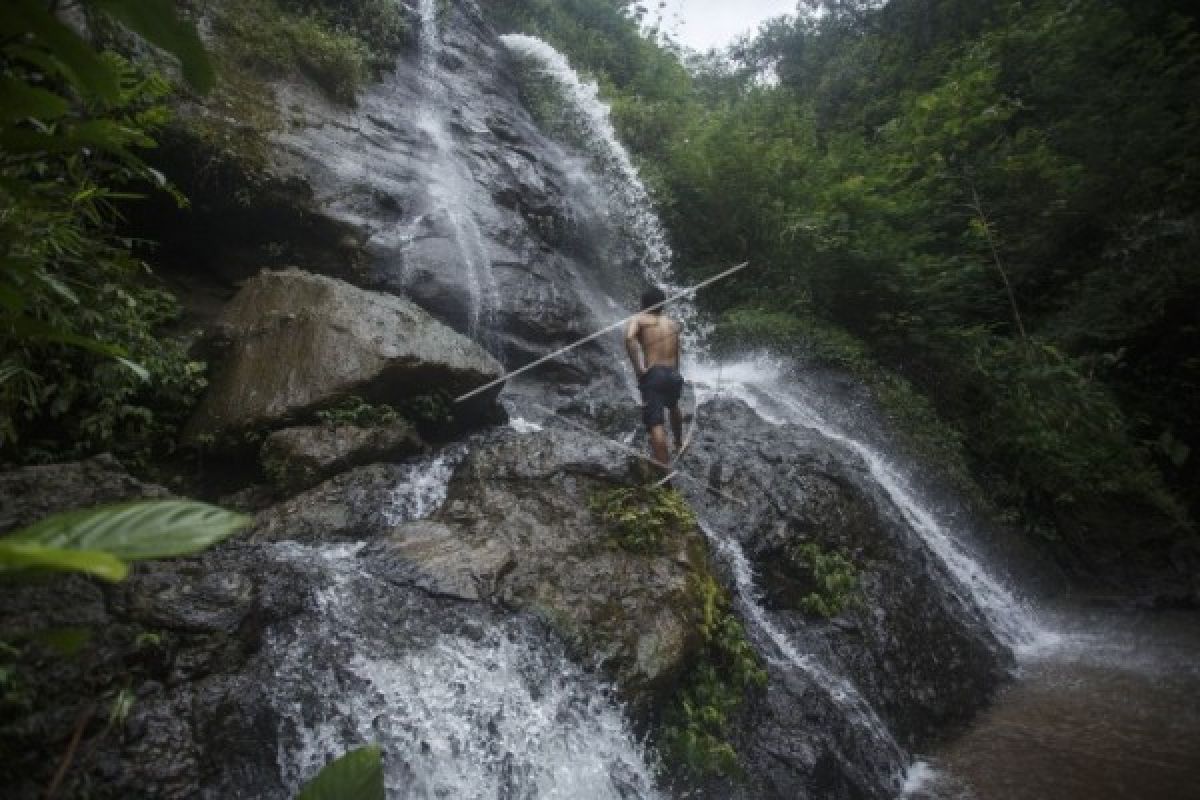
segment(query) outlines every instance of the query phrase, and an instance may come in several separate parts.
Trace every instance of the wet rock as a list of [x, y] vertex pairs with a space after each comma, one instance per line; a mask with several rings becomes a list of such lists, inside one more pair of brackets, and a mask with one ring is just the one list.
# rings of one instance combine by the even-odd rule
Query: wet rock
[[167, 489], [140, 481], [129, 474], [114, 456], [104, 454], [84, 461], [27, 467], [0, 474], [0, 533], [25, 526], [53, 513], [141, 498], [161, 498], [169, 495]]
[[343, 472], [315, 487], [259, 513], [249, 535], [255, 539], [268, 540], [289, 539], [298, 541], [364, 539], [381, 534], [390, 528], [389, 510], [395, 490], [409, 477], [405, 467], [393, 464], [374, 464]]
[[[7, 660], [14, 670], [0, 723], [0, 782], [7, 798], [41, 798], [73, 736], [80, 730], [78, 757], [61, 787], [60, 796], [192, 798], [201, 795], [203, 765], [218, 748], [196, 733], [211, 711], [193, 703], [194, 686], [212, 676], [239, 672], [261, 645], [262, 632], [272, 623], [297, 611], [301, 589], [287, 570], [273, 565], [237, 536], [224, 545], [194, 558], [138, 563], [127, 580], [113, 585], [70, 573], [0, 582], [0, 639], [17, 648]], [[135, 480], [107, 455], [82, 462], [27, 468], [0, 475], [0, 501], [6, 527], [26, 524], [52, 511], [168, 495], [163, 488]], [[65, 655], [37, 637], [53, 630], [82, 630], [86, 636], [78, 653]], [[134, 696], [128, 720], [108, 720], [118, 693], [127, 690]]]
[[410, 424], [401, 419], [388, 425], [367, 427], [353, 425], [313, 426], [283, 429], [267, 436], [259, 456], [265, 471], [278, 489], [285, 492], [296, 492], [352, 468], [378, 462], [394, 461], [423, 451], [425, 446]]
[[690, 582], [707, 570], [706, 549], [699, 530], [676, 530], [660, 555], [635, 554], [620, 548], [588, 505], [591, 494], [600, 489], [628, 483], [628, 462], [602, 443], [570, 433], [546, 431], [539, 434], [503, 437], [474, 451], [453, 477], [445, 504], [432, 520], [399, 525], [380, 558], [396, 559], [395, 574], [441, 596], [495, 601], [511, 609], [535, 611], [551, 622], [584, 661], [603, 666], [638, 713], [647, 713], [656, 700], [662, 700], [699, 646]]
[[[970, 718], [1007, 678], [1012, 654], [995, 638], [981, 613], [861, 464], [809, 429], [769, 425], [738, 400], [720, 399], [703, 406], [704, 428], [683, 461], [683, 467], [745, 502], [738, 506], [689, 487], [689, 497], [717, 535], [737, 540], [754, 567], [767, 615], [803, 653], [811, 653], [874, 708], [881, 720], [873, 721], [851, 703], [837, 699], [838, 687], [819, 673], [771, 666], [771, 690], [741, 721], [735, 743], [752, 781], [744, 788], [727, 787], [723, 796], [748, 798], [893, 796], [893, 773], [903, 762], [902, 752], [889, 744], [888, 729], [904, 747], [920, 747]], [[816, 587], [792, 553], [803, 542], [846, 555], [858, 578], [857, 602], [844, 608], [836, 620], [827, 620], [805, 609], [800, 598]], [[769, 653], [776, 646], [768, 640], [759, 642]]]
[[[213, 336], [224, 345], [209, 388], [187, 428], [189, 439], [225, 438], [247, 430], [278, 428], [353, 394], [375, 403], [392, 403], [436, 391], [458, 394], [501, 376], [503, 367], [475, 344], [448, 329], [409, 302], [398, 297], [362, 290], [337, 280], [292, 269], [278, 272], [266, 271], [249, 281], [224, 310]], [[455, 414], [462, 422], [477, 418], [493, 405], [498, 386], [472, 403], [458, 406]]]

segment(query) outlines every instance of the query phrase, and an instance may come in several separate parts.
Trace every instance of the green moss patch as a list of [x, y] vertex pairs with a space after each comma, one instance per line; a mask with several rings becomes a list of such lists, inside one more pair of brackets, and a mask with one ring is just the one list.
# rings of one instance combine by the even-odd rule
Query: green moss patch
[[683, 496], [673, 489], [649, 486], [638, 486], [609, 489], [595, 492], [589, 500], [589, 506], [613, 532], [618, 546], [630, 552], [650, 554], [662, 554], [673, 534], [694, 529], [697, 519]]

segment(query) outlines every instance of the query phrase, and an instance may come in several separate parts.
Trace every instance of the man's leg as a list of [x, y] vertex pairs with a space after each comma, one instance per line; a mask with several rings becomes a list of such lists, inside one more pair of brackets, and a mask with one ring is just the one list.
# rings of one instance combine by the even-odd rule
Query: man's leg
[[669, 463], [669, 459], [666, 430], [664, 425], [660, 423], [649, 429], [649, 436], [652, 454], [653, 459], [665, 467]]
[[678, 405], [675, 405], [670, 408], [670, 419], [676, 452], [679, 452], [683, 446], [683, 415]]

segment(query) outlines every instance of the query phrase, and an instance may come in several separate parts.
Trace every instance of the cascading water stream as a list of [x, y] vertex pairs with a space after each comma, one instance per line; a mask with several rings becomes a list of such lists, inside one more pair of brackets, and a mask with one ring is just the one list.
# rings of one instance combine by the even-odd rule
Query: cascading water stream
[[529, 60], [560, 89], [570, 107], [578, 116], [573, 127], [582, 135], [586, 150], [593, 160], [610, 198], [610, 210], [643, 251], [643, 265], [651, 279], [661, 283], [669, 282], [672, 254], [666, 232], [654, 211], [652, 202], [627, 151], [620, 143], [609, 116], [609, 109], [600, 98], [598, 86], [593, 82], [581, 81], [564, 56], [542, 40], [522, 34], [509, 34], [500, 37], [507, 48], [520, 58]]
[[455, 144], [446, 120], [447, 109], [455, 106], [454, 98], [449, 96], [442, 79], [439, 58], [442, 48], [437, 0], [420, 0], [418, 5], [419, 21], [419, 68], [421, 91], [416, 126], [427, 137], [432, 149], [426, 165], [427, 175], [426, 185], [430, 206], [426, 213], [416, 218], [401, 239], [411, 241], [421, 226], [432, 220], [444, 219], [450, 237], [462, 260], [470, 302], [467, 323], [468, 335], [494, 349], [492, 314], [496, 289], [489, 256], [472, 205], [472, 198], [478, 190], [474, 178], [455, 154]]
[[[275, 654], [271, 690], [281, 712], [278, 761], [284, 783], [292, 793], [334, 756], [369, 741], [383, 746], [388, 797], [481, 800], [508, 797], [595, 800], [657, 800], [649, 758], [605, 688], [568, 660], [556, 641], [530, 618], [500, 618], [477, 606], [449, 607], [390, 583], [377, 554], [365, 553], [367, 543], [309, 545], [283, 541], [274, 548], [276, 559], [308, 574], [314, 587], [309, 610], [292, 626], [273, 632], [266, 649]], [[445, 498], [447, 481], [466, 450], [461, 446], [413, 464], [384, 513], [393, 525], [432, 514]]]
[[777, 425], [798, 425], [815, 431], [861, 460], [908, 524], [948, 569], [970, 600], [985, 614], [994, 632], [1007, 644], [1020, 652], [1036, 649], [1052, 641], [1054, 636], [1040, 626], [1030, 609], [975, 559], [954, 535], [921, 500], [897, 466], [876, 447], [843, 431], [819, 414], [815, 403], [807, 402], [797, 386], [783, 379], [781, 365], [767, 358], [757, 358], [739, 364], [717, 365], [700, 358], [689, 364], [688, 376], [700, 387], [700, 397], [710, 397], [719, 392], [728, 392], [752, 406], [762, 419]]
[[[907, 763], [907, 756], [870, 705], [850, 682], [838, 676], [818, 662], [814, 656], [800, 653], [784, 632], [771, 620], [761, 602], [753, 569], [739, 542], [731, 536], [723, 535], [701, 521], [701, 528], [730, 572], [733, 580], [735, 593], [745, 618], [770, 641], [779, 654], [770, 656], [785, 666], [798, 670], [806, 675], [827, 693], [835, 703], [853, 719], [858, 730], [866, 735], [871, 747], [881, 760], [900, 765]], [[898, 772], [893, 779], [898, 788], [901, 784], [901, 776]]]

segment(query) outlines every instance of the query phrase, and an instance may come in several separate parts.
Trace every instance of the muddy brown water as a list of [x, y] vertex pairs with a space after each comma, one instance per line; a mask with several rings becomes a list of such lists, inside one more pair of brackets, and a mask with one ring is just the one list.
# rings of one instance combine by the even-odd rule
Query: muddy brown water
[[921, 800], [1200, 800], [1200, 612], [1134, 612], [1094, 608], [1050, 615], [1046, 627], [1057, 632], [1023, 654], [1018, 676], [964, 734], [930, 755], [912, 773], [908, 798]]

